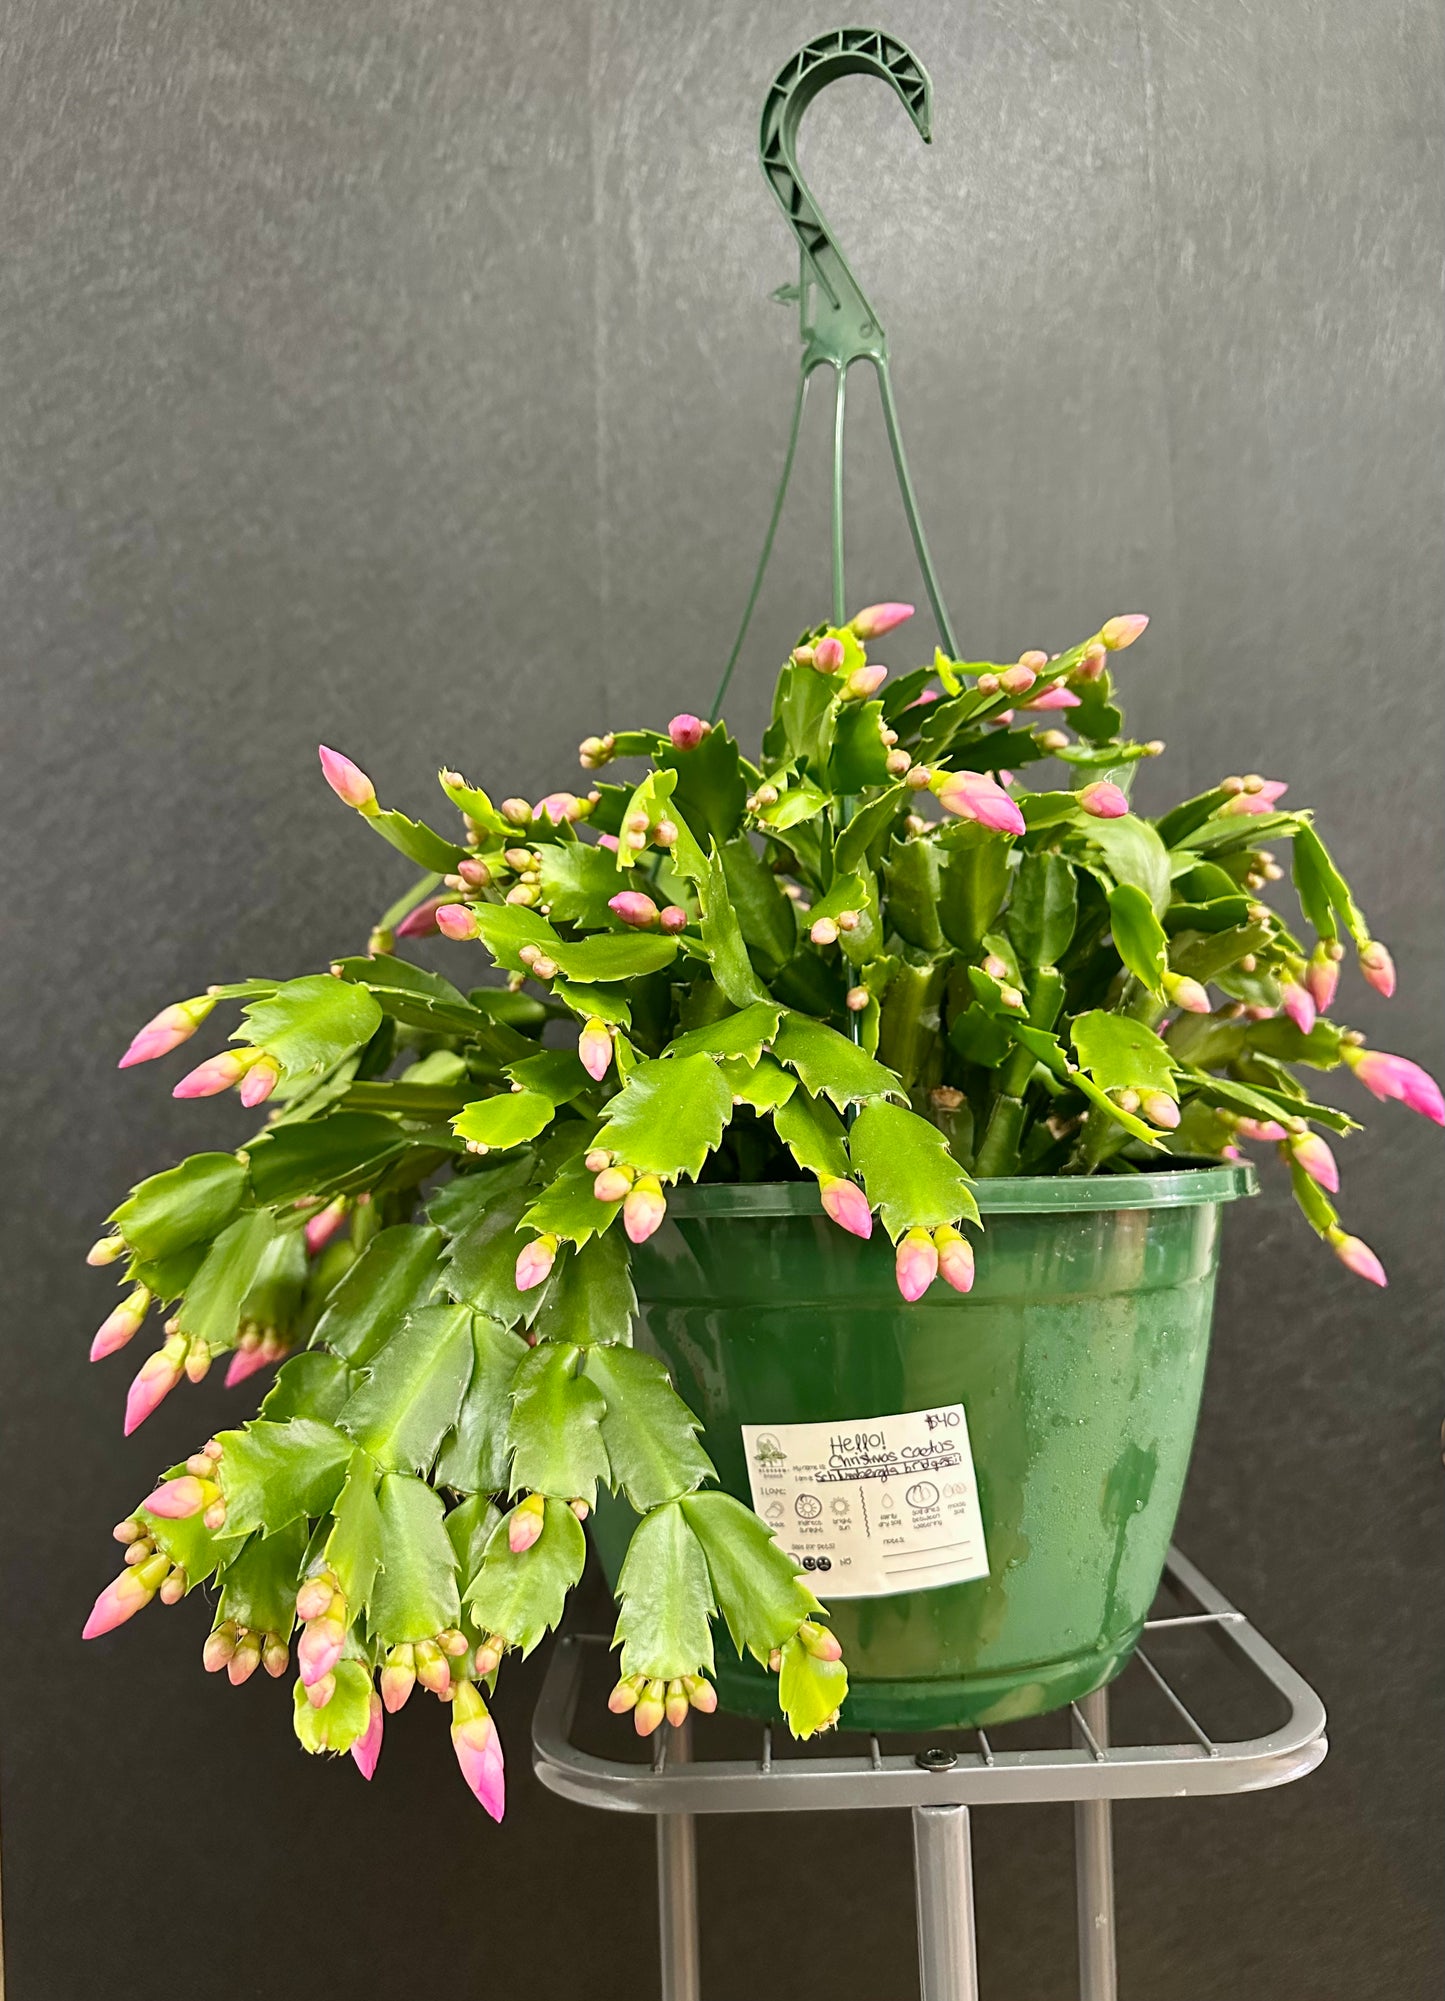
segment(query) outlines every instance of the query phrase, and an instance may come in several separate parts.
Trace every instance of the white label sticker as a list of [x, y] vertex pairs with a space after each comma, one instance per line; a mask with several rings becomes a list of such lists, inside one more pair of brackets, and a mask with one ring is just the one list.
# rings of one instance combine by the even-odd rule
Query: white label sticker
[[825, 1600], [892, 1595], [985, 1578], [989, 1567], [965, 1412], [960, 1403], [897, 1415], [802, 1424], [742, 1426], [754, 1507]]

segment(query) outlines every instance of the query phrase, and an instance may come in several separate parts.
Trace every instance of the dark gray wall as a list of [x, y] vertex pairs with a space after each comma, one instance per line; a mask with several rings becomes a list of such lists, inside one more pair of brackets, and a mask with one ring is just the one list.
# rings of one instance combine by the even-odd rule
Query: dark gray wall
[[[756, 110], [777, 63], [828, 18], [791, 1], [621, 2], [10, 0], [0, 11], [3, 179], [0, 428], [8, 1112], [3, 1565], [5, 1913], [13, 2001], [150, 2000], [160, 1992], [583, 1992], [602, 2001], [654, 1991], [646, 1826], [595, 1819], [542, 1797], [524, 1775], [530, 1667], [502, 1693], [516, 1805], [500, 1840], [463, 1795], [434, 1712], [401, 1718], [374, 1788], [306, 1764], [290, 1739], [284, 1686], [232, 1691], [197, 1671], [203, 1620], [193, 1604], [82, 1651], [76, 1630], [112, 1559], [105, 1531], [162, 1463], [234, 1408], [217, 1384], [178, 1395], [135, 1442], [118, 1439], [123, 1362], [88, 1370], [84, 1346], [110, 1291], [79, 1259], [127, 1183], [236, 1123], [226, 1109], [173, 1106], [156, 1076], [113, 1071], [125, 1035], [165, 1000], [248, 970], [294, 974], [361, 937], [378, 903], [406, 880], [319, 784], [313, 745], [338, 741], [420, 811], [441, 755], [524, 793], [568, 778], [583, 730], [665, 714], [711, 689], [746, 587], [777, 463], [793, 363], [792, 322], [763, 302], [793, 262], [752, 157]], [[933, 69], [937, 142], [925, 152], [887, 92], [850, 81], [812, 115], [806, 164], [891, 330], [924, 507], [959, 625], [976, 653], [1062, 644], [1121, 608], [1155, 615], [1125, 678], [1180, 792], [1252, 765], [1317, 803], [1402, 974], [1399, 1000], [1358, 1009], [1385, 1045], [1440, 1059], [1439, 14], [1426, 0], [1195, 0], [982, 0], [890, 5], [877, 12]], [[1438, 1990], [1439, 1822], [1439, 1135], [1376, 1108], [1348, 1154], [1348, 1216], [1392, 1270], [1384, 1300], [1344, 1278], [1295, 1223], [1277, 1185], [1235, 1223], [1183, 1541], [1321, 1687], [1334, 1716], [1326, 1768], [1282, 1795], [1123, 1812], [1118, 1843], [1126, 1993], [1400, 2001]], [[704, 1835], [712, 1992], [776, 1989], [784, 1936], [804, 1943], [835, 1999], [913, 1991], [905, 1822], [835, 1822], [818, 1937], [771, 1898], [791, 1838], [777, 1825], [723, 1824]], [[1068, 1992], [1067, 1819], [1024, 1812], [980, 1827], [986, 1991], [1047, 1998]], [[756, 724], [771, 659], [826, 591], [818, 432], [732, 716]], [[868, 411], [852, 463], [854, 601], [915, 588]]]

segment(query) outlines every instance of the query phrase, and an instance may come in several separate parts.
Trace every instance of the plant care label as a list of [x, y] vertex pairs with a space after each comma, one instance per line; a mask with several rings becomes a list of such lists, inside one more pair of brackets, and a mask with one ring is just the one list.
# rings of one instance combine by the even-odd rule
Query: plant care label
[[795, 1424], [742, 1426], [754, 1507], [824, 1600], [884, 1596], [937, 1588], [987, 1577], [989, 1566], [965, 1411], [960, 1403], [895, 1415]]

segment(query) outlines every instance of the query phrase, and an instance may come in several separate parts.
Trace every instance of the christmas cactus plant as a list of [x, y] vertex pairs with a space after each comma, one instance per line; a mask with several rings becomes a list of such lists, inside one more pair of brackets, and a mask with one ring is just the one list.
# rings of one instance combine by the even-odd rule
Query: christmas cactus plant
[[[1346, 950], [1385, 997], [1395, 974], [1307, 814], [1282, 804], [1282, 782], [1236, 775], [1152, 821], [1130, 810], [1130, 778], [1164, 747], [1125, 736], [1110, 665], [1147, 622], [1122, 616], [1068, 651], [996, 664], [942, 658], [893, 678], [866, 651], [911, 609], [886, 604], [806, 635], [783, 666], [759, 758], [695, 716], [585, 740], [584, 770], [632, 762], [632, 780], [499, 803], [449, 769], [440, 784], [461, 823], [447, 835], [381, 806], [366, 775], [323, 748], [324, 776], [345, 804], [428, 875], [382, 919], [366, 950], [305, 978], [244, 980], [168, 1007], [136, 1036], [121, 1067], [168, 1055], [224, 1004], [240, 1003], [232, 1044], [174, 1085], [182, 1099], [235, 1090], [265, 1121], [240, 1150], [201, 1152], [134, 1188], [90, 1259], [124, 1266], [125, 1297], [94, 1338], [96, 1360], [128, 1344], [157, 1307], [165, 1332], [128, 1392], [126, 1432], [225, 1353], [229, 1384], [281, 1362], [258, 1413], [164, 1470], [117, 1534], [126, 1565], [95, 1603], [87, 1637], [210, 1584], [215, 1618], [202, 1657], [235, 1681], [286, 1670], [296, 1626], [295, 1732], [308, 1751], [349, 1752], [369, 1778], [385, 1718], [420, 1684], [445, 1702], [462, 1774], [488, 1812], [502, 1813], [504, 1758], [487, 1702], [508, 1653], [527, 1654], [557, 1622], [585, 1561], [584, 1520], [605, 1487], [639, 1517], [618, 1585], [619, 1680], [610, 1702], [645, 1733], [713, 1705], [714, 1636], [778, 1670], [781, 1709], [799, 1737], [837, 1722], [848, 1679], [822, 1608], [759, 1518], [716, 1485], [692, 1415], [657, 1361], [634, 1346], [630, 1250], [657, 1230], [678, 1181], [816, 1179], [825, 1216], [854, 1235], [887, 1234], [904, 1298], [973, 1283], [974, 1177], [1127, 1174], [1277, 1147], [1305, 1219], [1350, 1270], [1383, 1285], [1376, 1256], [1340, 1225], [1332, 1138], [1354, 1129], [1313, 1080], [1345, 1066], [1371, 1091], [1445, 1122], [1434, 1081], [1331, 1016]], [[399, 955], [405, 943], [447, 939], [449, 979]], [[1270, 903], [1289, 842], [1299, 916]]]

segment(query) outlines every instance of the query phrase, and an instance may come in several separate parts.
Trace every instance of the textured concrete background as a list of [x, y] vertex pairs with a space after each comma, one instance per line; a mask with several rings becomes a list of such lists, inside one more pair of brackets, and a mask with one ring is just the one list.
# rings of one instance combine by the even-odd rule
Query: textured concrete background
[[[304, 971], [350, 945], [407, 875], [325, 792], [313, 745], [339, 742], [416, 812], [442, 756], [512, 791], [568, 782], [583, 731], [666, 714], [711, 689], [745, 593], [780, 455], [794, 355], [791, 319], [763, 302], [794, 264], [752, 154], [757, 110], [776, 65], [828, 17], [787, 0], [506, 0], [5, 1], [0, 7], [0, 557], [6, 739], [5, 1170], [4, 1905], [12, 2001], [368, 1991], [633, 1997], [655, 1991], [647, 1826], [587, 1816], [540, 1795], [524, 1774], [530, 1666], [501, 1695], [516, 1801], [505, 1839], [465, 1799], [434, 1713], [406, 1712], [372, 1789], [299, 1757], [282, 1686], [233, 1691], [200, 1673], [197, 1605], [81, 1649], [77, 1627], [113, 1559], [106, 1531], [161, 1464], [233, 1409], [218, 1384], [178, 1395], [135, 1442], [118, 1439], [124, 1364], [88, 1370], [84, 1350], [110, 1289], [79, 1262], [99, 1219], [134, 1178], [238, 1126], [228, 1108], [172, 1105], [159, 1077], [113, 1071], [124, 1038], [161, 1003], [219, 977]], [[975, 654], [1064, 644], [1116, 610], [1147, 608], [1156, 624], [1125, 666], [1135, 719], [1172, 742], [1150, 781], [1183, 792], [1239, 767], [1282, 774], [1315, 803], [1402, 975], [1394, 1006], [1349, 998], [1383, 1043], [1440, 1062], [1440, 19], [1432, 4], [1151, 0], [889, 2], [877, 22], [911, 40], [935, 77], [936, 143], [925, 151], [887, 91], [849, 80], [811, 114], [805, 165], [889, 328], [924, 510], [959, 629]], [[1187, 2001], [1409, 2001], [1439, 1991], [1439, 1135], [1370, 1104], [1370, 1133], [1347, 1148], [1347, 1215], [1392, 1271], [1384, 1300], [1346, 1280], [1297, 1225], [1278, 1186], [1232, 1223], [1216, 1353], [1181, 1540], [1314, 1679], [1333, 1711], [1328, 1765], [1281, 1795], [1124, 1811], [1118, 1829], [1124, 1992]], [[890, 1816], [807, 1829], [734, 1821], [704, 1831], [709, 1993], [775, 1991], [801, 1950], [834, 2001], [913, 1992], [906, 1822]], [[979, 1826], [984, 1991], [1047, 2001], [1070, 1992], [1066, 1815], [1018, 1811]], [[817, 422], [732, 716], [755, 726], [779, 648], [826, 601], [822, 422]], [[849, 478], [854, 601], [915, 591], [867, 393]], [[774, 1894], [806, 1839], [823, 1923]]]

